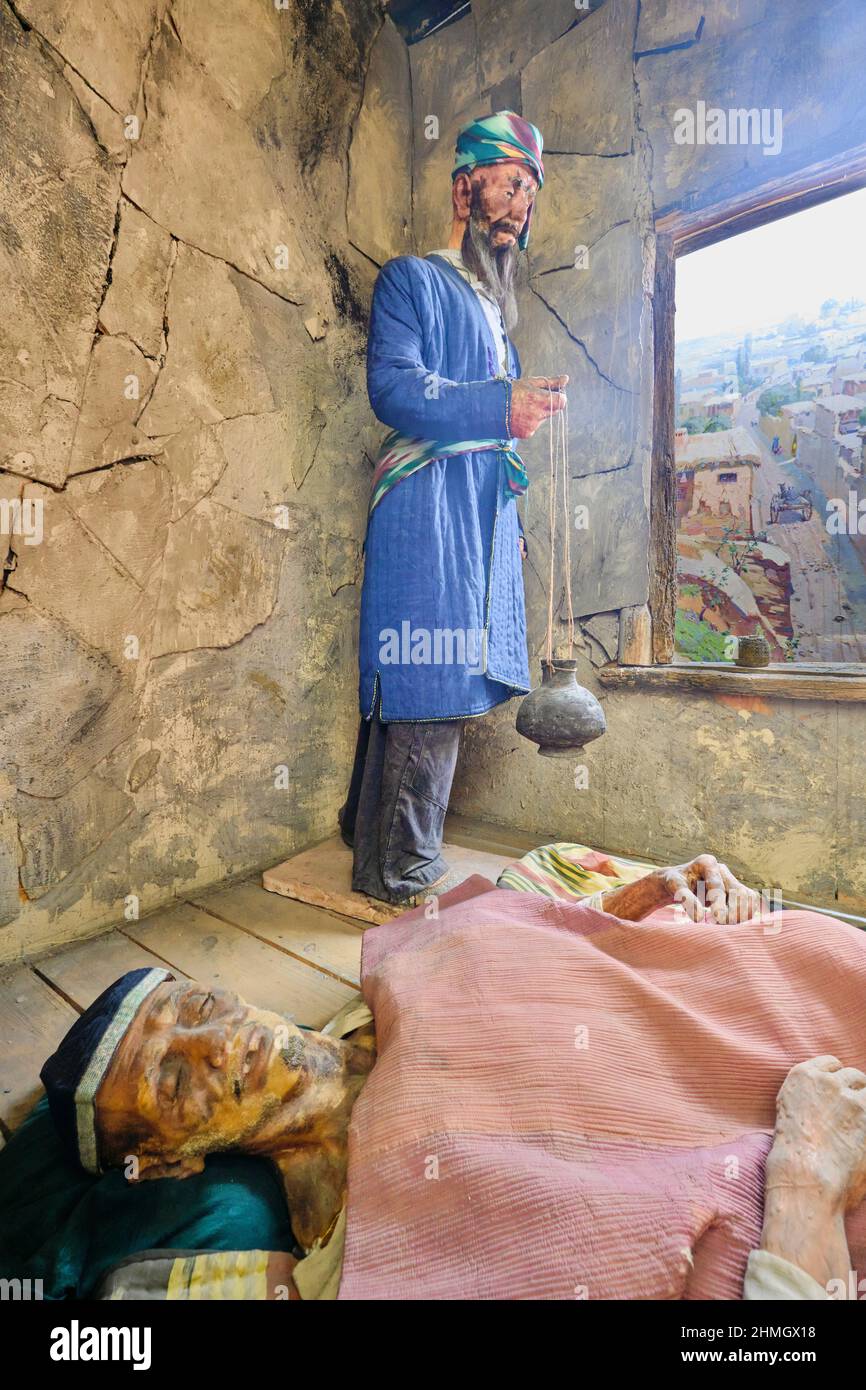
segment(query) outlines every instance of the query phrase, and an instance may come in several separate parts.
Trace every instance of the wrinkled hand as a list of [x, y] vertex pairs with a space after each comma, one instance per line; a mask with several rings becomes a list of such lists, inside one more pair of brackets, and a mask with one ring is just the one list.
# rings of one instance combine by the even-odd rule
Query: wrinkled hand
[[761, 905], [760, 895], [739, 881], [727, 867], [710, 854], [701, 854], [688, 863], [656, 870], [661, 885], [674, 900], [682, 905], [689, 917], [695, 921], [702, 921], [706, 908], [714, 921], [720, 924], [732, 924], [745, 921], [758, 915]]
[[565, 408], [566, 399], [563, 390], [570, 378], [566, 375], [548, 378], [538, 377], [522, 378], [513, 382], [511, 400], [511, 427], [515, 438], [530, 438], [544, 421]]
[[866, 1076], [861, 1070], [844, 1066], [835, 1056], [823, 1055], [797, 1064], [789, 1071], [778, 1095], [775, 1141], [767, 1165], [767, 1188], [805, 1184], [820, 1188], [831, 1201], [850, 1211], [866, 1197]]

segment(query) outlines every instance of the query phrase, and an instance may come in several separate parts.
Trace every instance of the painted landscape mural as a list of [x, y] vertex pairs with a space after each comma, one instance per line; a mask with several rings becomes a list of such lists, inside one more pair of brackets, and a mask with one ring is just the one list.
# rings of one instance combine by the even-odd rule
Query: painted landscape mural
[[739, 636], [761, 632], [770, 644], [772, 661], [851, 662], [866, 660], [866, 190], [860, 190], [680, 258], [677, 267], [676, 380], [676, 437], [678, 598], [675, 641], [678, 660], [734, 660]]

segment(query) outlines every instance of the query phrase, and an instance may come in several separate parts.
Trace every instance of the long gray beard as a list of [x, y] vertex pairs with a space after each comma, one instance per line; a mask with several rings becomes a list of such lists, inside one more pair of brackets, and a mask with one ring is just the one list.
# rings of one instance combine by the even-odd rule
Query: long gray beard
[[500, 307], [507, 332], [511, 333], [519, 320], [515, 290], [515, 282], [518, 258], [518, 248], [516, 244], [498, 249], [491, 249], [487, 232], [473, 213], [465, 229], [461, 252], [464, 264], [490, 290]]

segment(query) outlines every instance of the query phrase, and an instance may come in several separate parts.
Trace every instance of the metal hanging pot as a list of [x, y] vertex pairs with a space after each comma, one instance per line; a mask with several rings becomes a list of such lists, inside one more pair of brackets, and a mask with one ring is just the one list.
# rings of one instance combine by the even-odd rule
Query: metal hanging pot
[[542, 661], [543, 683], [524, 698], [517, 713], [516, 728], [520, 734], [538, 745], [538, 753], [548, 757], [570, 757], [582, 750], [585, 744], [603, 735], [607, 728], [602, 706], [591, 692], [577, 683], [575, 675], [577, 664], [576, 660], [560, 660], [553, 658], [551, 662]]

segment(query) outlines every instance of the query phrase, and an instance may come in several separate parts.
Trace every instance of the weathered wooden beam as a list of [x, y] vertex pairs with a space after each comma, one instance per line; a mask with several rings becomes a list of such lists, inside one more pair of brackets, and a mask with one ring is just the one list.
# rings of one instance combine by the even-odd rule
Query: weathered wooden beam
[[675, 403], [674, 342], [675, 307], [674, 294], [675, 264], [673, 243], [671, 237], [659, 236], [657, 240], [655, 280], [653, 304], [654, 380], [653, 437], [650, 496], [650, 565], [649, 608], [651, 615], [652, 660], [661, 663], [670, 661], [674, 651], [674, 631], [677, 590], [676, 573], [676, 528], [674, 430]]
[[731, 198], [695, 209], [684, 207], [667, 209], [655, 219], [658, 237], [673, 239], [677, 255], [702, 248], [720, 240], [866, 186], [866, 144], [781, 177], [770, 178], [762, 186], [739, 198]]
[[698, 693], [754, 696], [769, 698], [847, 702], [866, 701], [866, 667], [798, 663], [796, 667], [779, 663], [755, 670], [745, 670], [726, 663], [672, 663], [664, 665], [623, 665], [612, 663], [598, 670], [598, 681], [608, 689], [671, 691], [686, 690]]
[[648, 605], [640, 605], [621, 609], [620, 617], [618, 660], [620, 665], [633, 666], [648, 665], [653, 663], [653, 627], [651, 614]]

